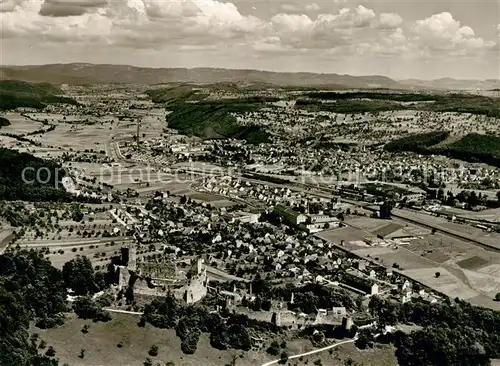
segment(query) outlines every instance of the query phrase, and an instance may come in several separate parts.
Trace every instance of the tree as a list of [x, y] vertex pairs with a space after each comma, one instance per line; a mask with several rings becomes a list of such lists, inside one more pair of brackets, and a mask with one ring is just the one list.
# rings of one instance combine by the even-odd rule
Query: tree
[[73, 221], [80, 222], [83, 220], [84, 216], [81, 210], [79, 205], [74, 205], [72, 208], [71, 218]]
[[85, 351], [86, 351], [85, 349], [81, 349], [80, 351], [79, 358], [83, 359], [85, 356]]
[[500, 292], [496, 294], [495, 299], [495, 300], [500, 302]]
[[45, 353], [46, 356], [49, 357], [54, 357], [56, 353], [53, 347], [51, 346], [49, 346], [49, 347]]
[[266, 299], [262, 301], [262, 310], [266, 311], [270, 311], [272, 304], [272, 302], [271, 301]]
[[380, 207], [380, 218], [383, 219], [391, 219], [391, 215], [392, 205], [389, 201], [384, 201], [384, 202]]
[[286, 364], [288, 360], [288, 355], [286, 351], [283, 351], [280, 356], [280, 360], [279, 363], [282, 364]]
[[266, 352], [271, 355], [274, 356], [278, 356], [278, 355], [280, 351], [280, 347], [278, 342], [277, 341], [273, 341], [269, 347], [267, 348]]
[[158, 354], [158, 346], [154, 345], [152, 345], [148, 352], [149, 355], [153, 357], [156, 357]]
[[98, 291], [102, 284], [97, 284], [96, 277], [92, 264], [86, 256], [78, 257], [64, 264], [63, 269], [63, 277], [67, 287], [73, 289], [77, 295], [83, 295], [92, 294]]
[[95, 321], [101, 321], [106, 322], [111, 320], [111, 316], [109, 312], [105, 311], [94, 301], [90, 297], [86, 296], [82, 296], [75, 300], [73, 304], [73, 308], [76, 314], [79, 318], [86, 319], [91, 319]]
[[199, 329], [193, 329], [186, 335], [185, 339], [182, 340], [181, 345], [181, 350], [186, 354], [193, 354], [197, 351], [197, 346], [201, 333]]
[[436, 272], [435, 275], [436, 278], [439, 278], [441, 274], [439, 273], [441, 272]]

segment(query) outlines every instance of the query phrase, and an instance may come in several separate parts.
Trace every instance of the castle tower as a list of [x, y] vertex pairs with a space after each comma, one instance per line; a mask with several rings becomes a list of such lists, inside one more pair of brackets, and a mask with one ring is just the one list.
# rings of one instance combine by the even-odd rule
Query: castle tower
[[135, 244], [131, 244], [129, 247], [129, 248], [128, 269], [131, 271], [136, 271], [137, 251], [136, 245]]
[[140, 122], [141, 121], [137, 120], [137, 126], [136, 137], [137, 149], [139, 149], [140, 137]]
[[342, 321], [342, 325], [344, 328], [344, 329], [348, 331], [351, 330], [352, 326], [354, 325], [353, 321], [351, 317], [344, 317]]
[[203, 259], [199, 258], [198, 257], [197, 262], [196, 266], [197, 264], [196, 270], [197, 268], [197, 274], [200, 275], [202, 274], [203, 268], [203, 261], [204, 263]]
[[278, 327], [281, 327], [281, 314], [280, 312], [276, 312], [272, 314], [274, 314], [275, 321], [275, 325]]

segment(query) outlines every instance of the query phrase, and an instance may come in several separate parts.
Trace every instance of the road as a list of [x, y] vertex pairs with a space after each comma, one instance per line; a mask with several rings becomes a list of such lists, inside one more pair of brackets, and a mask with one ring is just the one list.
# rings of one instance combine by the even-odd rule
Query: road
[[[288, 357], [288, 360], [296, 359], [302, 357], [307, 356], [321, 352], [332, 349], [339, 346], [346, 344], [355, 342], [357, 338], [355, 338], [350, 340], [344, 341], [331, 345], [321, 348], [317, 349], [307, 352], [295, 355]], [[278, 360], [271, 361], [266, 363], [260, 366], [268, 366], [273, 365], [278, 363], [281, 359], [276, 359]]]
[[138, 312], [122, 310], [118, 309], [106, 308], [103, 310], [114, 313], [118, 313], [134, 315], [141, 315], [142, 317], [143, 313], [142, 312]]

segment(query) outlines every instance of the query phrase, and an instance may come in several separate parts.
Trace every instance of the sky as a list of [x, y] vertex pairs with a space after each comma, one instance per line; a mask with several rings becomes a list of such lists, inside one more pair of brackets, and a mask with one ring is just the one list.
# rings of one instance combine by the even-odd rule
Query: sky
[[358, 75], [383, 75], [398, 79], [418, 78], [429, 79], [448, 77], [463, 79], [500, 79], [500, 0], [372, 0], [365, 1], [343, 0], [234, 0], [230, 1], [202, 0], [0, 0], [1, 45], [0, 56], [2, 65], [19, 65], [76, 62], [118, 64], [153, 67], [213, 67], [298, 72], [302, 71]]

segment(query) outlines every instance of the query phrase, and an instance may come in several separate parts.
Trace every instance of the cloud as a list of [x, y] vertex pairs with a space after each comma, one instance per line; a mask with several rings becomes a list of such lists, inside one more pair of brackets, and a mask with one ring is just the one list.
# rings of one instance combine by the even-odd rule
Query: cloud
[[308, 50], [331, 57], [340, 58], [352, 55], [399, 56], [414, 58], [425, 57], [470, 56], [492, 48], [497, 42], [487, 41], [477, 36], [472, 28], [462, 25], [448, 13], [437, 14], [412, 23], [405, 22], [398, 14], [390, 13], [376, 14], [372, 9], [362, 6], [341, 9], [336, 12], [314, 15], [304, 13], [306, 8], [317, 13], [320, 7], [315, 3], [301, 3], [302, 10], [295, 12], [282, 12], [266, 20], [250, 15], [243, 15], [233, 3], [213, 0], [111, 0], [8, 0], [1, 3], [2, 38], [20, 39], [44, 45], [61, 43], [103, 46], [116, 46], [129, 49], [163, 50], [173, 46], [188, 50], [211, 49], [226, 52], [233, 47], [239, 47], [263, 57], [268, 53], [307, 54]]
[[403, 23], [403, 19], [398, 14], [392, 13], [383, 13], [381, 14], [380, 15], [380, 22], [379, 27], [382, 28], [392, 29], [397, 28]]
[[301, 10], [300, 6], [296, 4], [285, 3], [280, 5], [281, 9], [287, 12], [298, 12]]
[[319, 5], [316, 3], [310, 3], [312, 4], [307, 4], [305, 9], [308, 11], [313, 12], [319, 11], [321, 9]]
[[299, 12], [316, 12], [320, 10], [322, 8], [316, 3], [308, 3], [310, 4], [304, 3], [297, 4], [293, 3], [284, 3], [280, 5], [281, 9], [286, 12], [296, 13]]
[[82, 15], [90, 11], [94, 11], [95, 9], [105, 7], [107, 4], [107, 0], [45, 0], [40, 9], [40, 15], [57, 17], [78, 16]]
[[23, 0], [2, 0], [0, 3], [0, 12], [11, 12], [15, 10], [15, 8], [21, 4]]
[[288, 46], [292, 46], [298, 49], [317, 49], [319, 48], [326, 49], [349, 43], [354, 41], [354, 35], [359, 29], [371, 27], [375, 15], [374, 11], [361, 6], [354, 9], [343, 8], [335, 14], [319, 14], [315, 20], [304, 14], [278, 14], [271, 18], [271, 27], [273, 35], [279, 38], [283, 45]]
[[199, 7], [192, 1], [189, 0], [173, 1], [142, 0], [144, 5], [145, 13], [151, 18], [174, 18], [189, 17], [196, 16], [200, 11]]
[[494, 46], [494, 42], [488, 41], [476, 36], [474, 30], [468, 26], [462, 26], [460, 22], [454, 19], [452, 15], [448, 12], [444, 12], [439, 14], [435, 14], [423, 20], [418, 20], [412, 30], [416, 35], [416, 39], [420, 44], [431, 52], [450, 51], [454, 55], [461, 55], [480, 50], [490, 48]]

